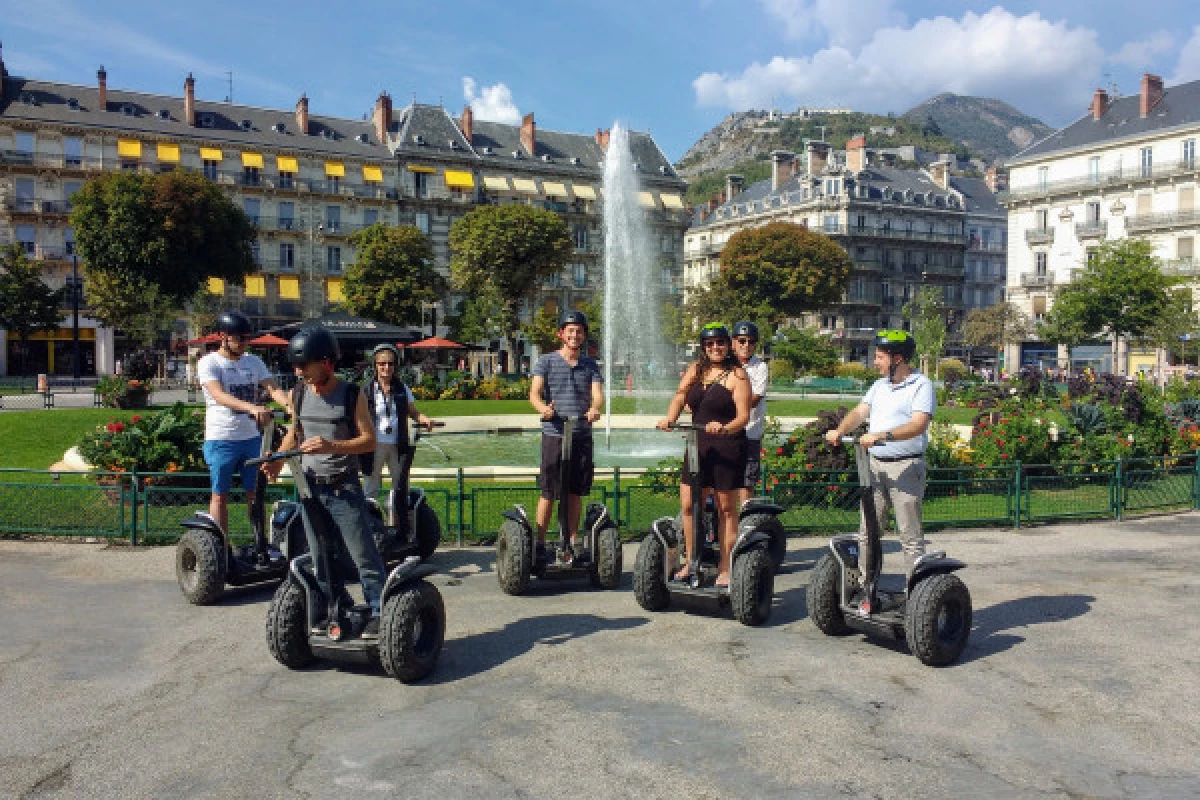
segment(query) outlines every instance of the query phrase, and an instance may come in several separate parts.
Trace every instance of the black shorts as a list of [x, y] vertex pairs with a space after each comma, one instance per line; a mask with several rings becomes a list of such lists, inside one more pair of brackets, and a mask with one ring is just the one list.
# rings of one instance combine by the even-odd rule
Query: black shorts
[[[573, 437], [571, 457], [571, 463], [568, 470], [569, 493], [578, 496], [586, 496], [590, 493], [594, 474], [593, 451], [593, 441], [590, 435]], [[538, 482], [541, 492], [541, 497], [552, 500], [559, 499], [561, 492], [560, 477], [562, 437], [543, 435], [541, 449], [541, 468]]]
[[761, 476], [761, 454], [762, 440], [747, 439], [747, 457], [745, 479], [745, 488], [750, 489], [752, 492], [757, 490]]

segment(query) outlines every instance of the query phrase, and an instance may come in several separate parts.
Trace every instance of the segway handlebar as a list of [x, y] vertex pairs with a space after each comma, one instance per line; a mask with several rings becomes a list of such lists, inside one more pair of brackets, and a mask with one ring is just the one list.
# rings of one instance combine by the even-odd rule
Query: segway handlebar
[[304, 455], [304, 451], [298, 448], [294, 449], [286, 450], [250, 459], [245, 462], [245, 466], [256, 466], [267, 463]]
[[707, 426], [693, 423], [680, 423], [676, 422], [669, 425], [667, 430], [695, 431], [704, 432]]
[[[853, 446], [857, 446], [861, 437], [853, 435], [846, 435], [841, 437], [841, 443]], [[878, 442], [871, 446], [875, 447], [880, 446], [884, 442]]]

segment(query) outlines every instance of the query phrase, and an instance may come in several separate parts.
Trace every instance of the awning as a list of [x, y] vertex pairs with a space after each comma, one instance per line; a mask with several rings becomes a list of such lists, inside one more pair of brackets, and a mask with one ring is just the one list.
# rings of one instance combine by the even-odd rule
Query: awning
[[529, 194], [538, 194], [539, 191], [534, 180], [522, 178], [514, 178], [513, 183], [514, 189], [518, 192]]
[[542, 183], [543, 191], [547, 196], [556, 197], [567, 197], [568, 193], [565, 184], [558, 182], [544, 181]]
[[485, 189], [496, 191], [502, 191], [507, 192], [512, 190], [508, 178], [501, 176], [485, 176], [483, 177]]
[[681, 195], [669, 193], [664, 193], [660, 195], [664, 207], [672, 209], [683, 209], [684, 207], [683, 201]]
[[118, 139], [118, 156], [122, 158], [140, 159], [142, 152], [142, 144], [139, 140], [122, 139]]
[[263, 154], [255, 152], [242, 152], [241, 157], [243, 168], [252, 168], [263, 169], [264, 165]]
[[261, 275], [250, 275], [245, 278], [245, 296], [258, 298], [265, 297], [265, 278]]
[[450, 188], [473, 189], [475, 185], [472, 173], [464, 171], [446, 170], [444, 174], [445, 178], [446, 186]]
[[281, 300], [298, 300], [300, 297], [299, 284], [299, 277], [284, 276], [279, 278], [279, 296]]
[[657, 207], [653, 192], [645, 191], [639, 191], [638, 196], [639, 204], [643, 207], [652, 209]]
[[597, 196], [594, 187], [587, 185], [574, 184], [572, 188], [574, 194], [577, 198], [589, 200], [595, 200]]
[[382, 168], [378, 166], [364, 165], [362, 169], [363, 173], [363, 178], [365, 182], [383, 183], [383, 179]]
[[209, 277], [207, 283], [207, 288], [209, 293], [216, 295], [223, 295], [225, 287], [224, 280], [220, 278]]
[[355, 316], [344, 312], [331, 312], [319, 318], [298, 321], [273, 329], [273, 333], [285, 338], [293, 336], [298, 330], [306, 325], [320, 325], [335, 334], [343, 348], [352, 345], [371, 347], [382, 342], [413, 342], [421, 339], [423, 334], [418, 330]]
[[345, 167], [343, 162], [326, 161], [324, 165], [325, 169], [325, 175], [328, 177], [334, 177], [343, 178], [345, 175]]
[[407, 170], [411, 172], [430, 174], [436, 174], [437, 170], [431, 167], [421, 165], [407, 164]]
[[205, 161], [219, 161], [223, 160], [223, 155], [222, 150], [215, 148], [200, 147], [201, 159]]
[[328, 302], [335, 303], [339, 303], [344, 300], [343, 287], [343, 280], [339, 278], [328, 278], [326, 284], [326, 292]]
[[299, 172], [297, 159], [295, 157], [281, 156], [276, 156], [277, 168], [279, 173], [292, 173], [294, 174]]
[[159, 162], [168, 163], [180, 163], [180, 152], [179, 145], [168, 143], [157, 143], [157, 158]]

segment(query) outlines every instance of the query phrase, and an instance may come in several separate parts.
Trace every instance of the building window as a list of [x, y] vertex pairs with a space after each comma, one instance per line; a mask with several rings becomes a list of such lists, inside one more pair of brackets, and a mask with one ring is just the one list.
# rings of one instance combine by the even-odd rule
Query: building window
[[674, 250], [674, 240], [672, 236], [668, 235], [661, 236], [660, 245], [660, 249], [662, 253], [672, 253]]
[[258, 266], [262, 267], [261, 247], [260, 243], [256, 240], [251, 243], [251, 250], [253, 263]]
[[1195, 167], [1195, 139], [1187, 139], [1182, 142], [1182, 147], [1181, 160], [1186, 167], [1190, 169]]
[[1044, 191], [1048, 188], [1048, 179], [1049, 167], [1043, 166], [1038, 168], [1037, 174], [1038, 178], [1038, 189]]
[[327, 176], [328, 181], [327, 188], [327, 193], [332, 194], [340, 194], [341, 189], [340, 184], [341, 180], [341, 176]]
[[838, 230], [839, 217], [835, 215], [826, 215], [823, 219], [823, 227], [825, 232], [830, 233], [836, 233]]
[[326, 206], [325, 225], [327, 231], [333, 233], [339, 232], [341, 224], [340, 213], [341, 210], [340, 206]]
[[428, 195], [428, 174], [421, 172], [413, 172], [412, 175], [414, 179], [414, 196], [417, 198], [426, 198]]
[[215, 182], [217, 180], [219, 167], [219, 162], [214, 160], [203, 160], [203, 174], [208, 179]]
[[295, 226], [295, 206], [293, 202], [285, 201], [278, 204], [278, 225], [280, 230], [293, 230]]
[[[415, 223], [417, 228], [425, 235], [429, 235], [431, 227], [430, 215], [426, 212], [418, 212], [415, 216]], [[423, 173], [413, 173], [416, 175], [423, 175]]]
[[1045, 209], [1035, 211], [1035, 229], [1039, 231], [1047, 231], [1049, 227], [1048, 220], [1049, 211]]
[[574, 233], [575, 247], [577, 251], [586, 251], [588, 248], [589, 235], [586, 227], [579, 226], [574, 229]]
[[261, 181], [261, 173], [258, 167], [243, 167], [242, 183], [246, 186], [259, 186]]
[[1048, 254], [1044, 252], [1039, 252], [1035, 254], [1035, 274], [1038, 276], [1046, 276], [1048, 268]]
[[259, 224], [261, 208], [261, 201], [257, 198], [246, 198], [243, 200], [244, 212], [253, 224], [257, 226]]
[[279, 246], [279, 265], [281, 270], [293, 270], [295, 266], [295, 251], [293, 243], [281, 243]]
[[35, 243], [36, 239], [36, 231], [34, 226], [18, 225], [15, 229], [15, 238], [17, 243], [28, 257], [34, 257], [36, 249]]
[[35, 138], [33, 133], [19, 131], [15, 133], [15, 150], [19, 157], [27, 163], [32, 162], [35, 151]]
[[1100, 156], [1089, 157], [1088, 166], [1088, 170], [1089, 182], [1095, 184], [1100, 182]]
[[574, 284], [576, 288], [584, 288], [587, 284], [587, 267], [583, 264], [575, 264], [573, 267], [573, 272]]
[[1140, 173], [1141, 177], [1151, 177], [1153, 170], [1153, 152], [1152, 147], [1147, 146], [1140, 149], [1139, 154]]
[[70, 137], [64, 137], [64, 165], [67, 167], [73, 167], [77, 168], [82, 166], [82, 156], [83, 150], [82, 139]]
[[35, 206], [35, 188], [34, 179], [30, 178], [17, 178], [15, 181], [15, 194], [16, 210], [21, 211], [33, 211]]
[[379, 213], [378, 209], [364, 209], [363, 214], [363, 223], [364, 227], [368, 227], [378, 223], [379, 219]]
[[866, 215], [860, 213], [857, 217], [856, 223], [858, 228], [862, 229], [866, 228]]
[[65, 254], [70, 256], [75, 254], [75, 235], [72, 228], [66, 228], [64, 235]]
[[1100, 202], [1088, 202], [1086, 205], [1086, 222], [1090, 224], [1098, 224], [1100, 220], [1101, 206]]
[[326, 250], [327, 260], [327, 271], [331, 274], [340, 274], [342, 270], [341, 246], [327, 246]]
[[1181, 260], [1190, 262], [1194, 257], [1194, 238], [1189, 236], [1187, 237], [1180, 237], [1177, 241], [1177, 258]]
[[284, 189], [294, 189], [294, 173], [290, 172], [280, 172], [278, 175], [278, 180], [279, 188]]

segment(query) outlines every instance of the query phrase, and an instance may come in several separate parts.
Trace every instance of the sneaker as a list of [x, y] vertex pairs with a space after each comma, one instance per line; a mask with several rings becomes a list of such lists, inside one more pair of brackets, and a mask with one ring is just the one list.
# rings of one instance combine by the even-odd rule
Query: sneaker
[[379, 614], [373, 614], [370, 618], [359, 637], [365, 640], [375, 640], [379, 638], [380, 618]]

